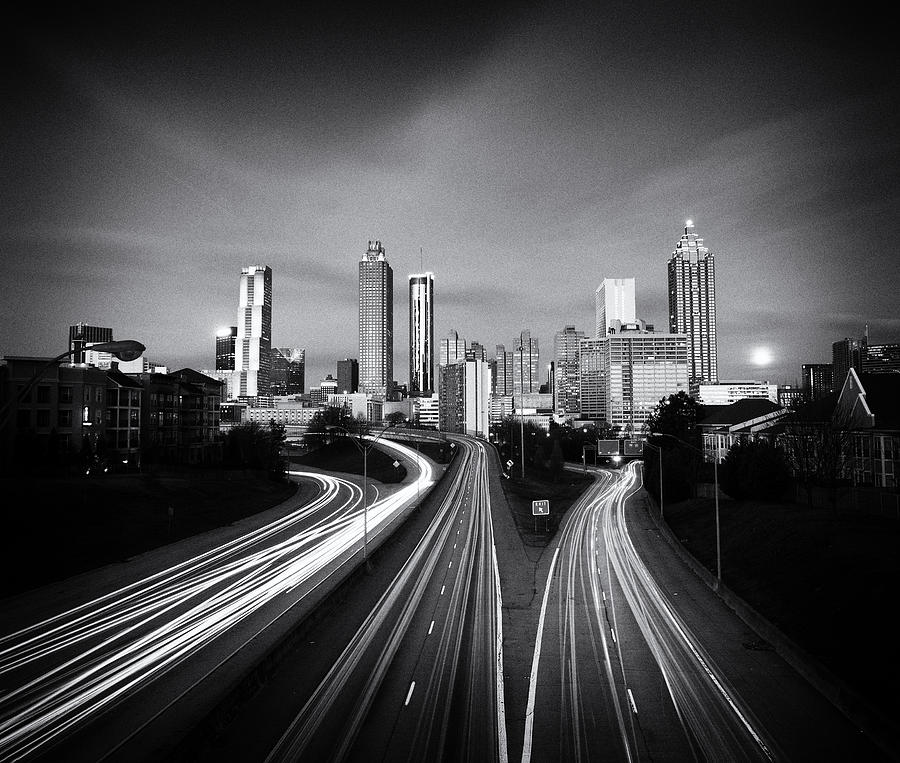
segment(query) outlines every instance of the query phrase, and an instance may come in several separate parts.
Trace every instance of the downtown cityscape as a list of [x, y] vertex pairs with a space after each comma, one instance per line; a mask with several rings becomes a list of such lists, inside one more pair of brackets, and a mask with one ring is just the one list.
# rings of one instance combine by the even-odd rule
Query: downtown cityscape
[[674, 6], [511, 3], [467, 7], [244, 11], [212, 21], [189, 10], [138, 24], [127, 15], [21, 20], [4, 55], [10, 107], [2, 125], [4, 320], [0, 325], [0, 483], [7, 512], [0, 556], [0, 760], [259, 761], [900, 760], [890, 608], [900, 581], [900, 263], [891, 253], [899, 222], [896, 63], [881, 20], [706, 3]]

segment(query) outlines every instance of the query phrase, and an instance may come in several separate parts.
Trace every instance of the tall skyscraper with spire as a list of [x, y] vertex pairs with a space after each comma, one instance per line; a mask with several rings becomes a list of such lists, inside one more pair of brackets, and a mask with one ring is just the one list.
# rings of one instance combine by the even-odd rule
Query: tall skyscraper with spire
[[409, 380], [408, 393], [412, 397], [432, 394], [435, 388], [434, 369], [434, 328], [433, 324], [434, 292], [434, 281], [433, 272], [409, 275]]
[[696, 234], [692, 220], [687, 220], [684, 231], [668, 262], [669, 331], [674, 334], [686, 334], [688, 338], [689, 374], [689, 383], [691, 394], [698, 394], [700, 384], [718, 384], [715, 279], [715, 267], [714, 256], [703, 243], [703, 239]]
[[390, 394], [393, 383], [393, 272], [385, 256], [385, 251], [380, 241], [368, 241], [368, 248], [359, 263], [359, 379], [361, 392], [386, 398]]
[[272, 270], [268, 266], [252, 265], [242, 269], [240, 280], [238, 319], [238, 331], [235, 343], [235, 370], [238, 378], [235, 393], [241, 399], [262, 407], [271, 405], [270, 387], [272, 307]]

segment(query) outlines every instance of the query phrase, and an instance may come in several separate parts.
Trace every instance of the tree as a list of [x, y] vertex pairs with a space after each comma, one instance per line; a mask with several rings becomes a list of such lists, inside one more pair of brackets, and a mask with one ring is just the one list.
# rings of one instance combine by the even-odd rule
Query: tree
[[406, 422], [406, 417], [401, 411], [395, 411], [388, 414], [384, 419], [385, 424], [389, 425], [394, 425], [401, 424]]
[[683, 391], [681, 391], [660, 400], [653, 410], [647, 423], [650, 431], [663, 434], [668, 434], [696, 447], [700, 446], [697, 424], [702, 416], [702, 408], [696, 400]]
[[315, 413], [307, 428], [305, 438], [320, 443], [323, 435], [330, 433], [330, 427], [339, 427], [353, 434], [368, 434], [369, 430], [368, 424], [362, 416], [355, 418], [351, 415], [348, 408], [341, 406], [329, 406]]
[[266, 426], [261, 426], [258, 422], [253, 421], [231, 428], [226, 435], [224, 450], [224, 463], [229, 466], [251, 469], [259, 469], [267, 471], [273, 476], [283, 476], [286, 468], [286, 460], [283, 454], [283, 449], [286, 438], [285, 427], [272, 421]]
[[746, 442], [740, 441], [733, 445], [719, 467], [719, 484], [722, 490], [737, 501], [750, 499], [777, 500], [784, 494], [790, 484], [790, 471], [781, 449], [766, 440], [755, 440]]

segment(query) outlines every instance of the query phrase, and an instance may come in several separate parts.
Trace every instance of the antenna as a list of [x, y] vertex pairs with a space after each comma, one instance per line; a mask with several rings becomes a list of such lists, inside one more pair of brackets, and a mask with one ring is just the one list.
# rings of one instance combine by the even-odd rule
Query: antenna
[[423, 260], [422, 251], [422, 247], [420, 247], [420, 272], [424, 272]]

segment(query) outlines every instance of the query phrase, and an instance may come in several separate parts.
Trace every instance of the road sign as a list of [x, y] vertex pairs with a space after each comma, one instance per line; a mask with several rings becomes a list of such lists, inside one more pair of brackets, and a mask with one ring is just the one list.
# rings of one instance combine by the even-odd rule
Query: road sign
[[597, 440], [598, 451], [598, 455], [603, 456], [607, 456], [618, 455], [620, 446], [618, 439], [613, 440]]
[[505, 463], [507, 463], [507, 467], [510, 468], [512, 467], [514, 462], [511, 460], [509, 460]]
[[396, 460], [393, 463], [394, 468], [398, 468], [400, 466], [400, 462]]
[[627, 439], [623, 441], [624, 451], [624, 455], [629, 456], [639, 456], [643, 455], [643, 450], [644, 442], [641, 440], [629, 440]]
[[533, 500], [532, 503], [533, 515], [537, 516], [540, 515], [549, 515], [549, 500], [543, 499], [545, 500]]

